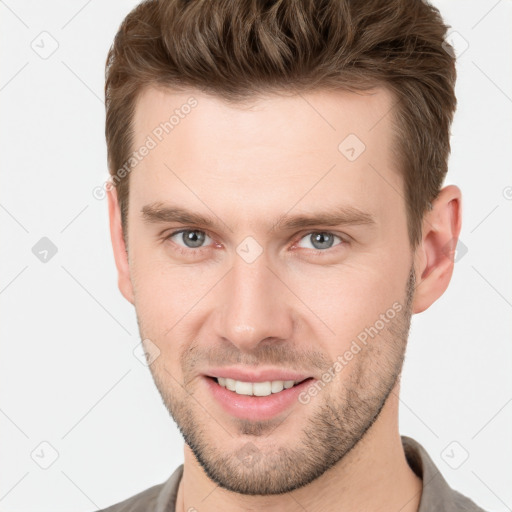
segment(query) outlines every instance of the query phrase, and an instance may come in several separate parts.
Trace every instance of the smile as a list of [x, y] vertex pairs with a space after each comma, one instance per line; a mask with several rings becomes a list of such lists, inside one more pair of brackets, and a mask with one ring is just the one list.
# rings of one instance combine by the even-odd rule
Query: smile
[[241, 381], [229, 378], [219, 377], [214, 378], [220, 386], [240, 395], [263, 397], [282, 392], [285, 389], [291, 388], [303, 381], [285, 380], [277, 380], [261, 382], [249, 382]]
[[[218, 404], [225, 413], [232, 417], [254, 421], [262, 421], [269, 420], [285, 413], [299, 403], [298, 397], [315, 379], [311, 377], [286, 375], [287, 380], [279, 379], [278, 375], [266, 376], [270, 380], [265, 380], [261, 375], [252, 377], [246, 376], [245, 380], [239, 380], [232, 377], [221, 376], [215, 377], [211, 375], [203, 375], [203, 381], [214, 403]], [[295, 377], [292, 381], [291, 377]]]

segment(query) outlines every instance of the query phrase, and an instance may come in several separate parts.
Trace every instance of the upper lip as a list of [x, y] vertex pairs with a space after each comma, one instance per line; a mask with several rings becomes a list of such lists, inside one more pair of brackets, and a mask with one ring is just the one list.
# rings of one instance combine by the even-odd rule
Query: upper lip
[[311, 377], [312, 376], [296, 372], [292, 370], [280, 369], [265, 369], [251, 370], [233, 367], [224, 367], [220, 368], [210, 368], [204, 375], [211, 377], [222, 377], [244, 382], [255, 382], [278, 381], [292, 381], [299, 382]]

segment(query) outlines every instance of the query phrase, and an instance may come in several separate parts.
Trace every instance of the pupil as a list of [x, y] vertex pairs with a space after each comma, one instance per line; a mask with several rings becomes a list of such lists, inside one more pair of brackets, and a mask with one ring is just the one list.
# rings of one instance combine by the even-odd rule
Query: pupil
[[318, 249], [322, 249], [329, 248], [331, 247], [333, 242], [333, 238], [330, 234], [326, 233], [318, 233], [311, 235], [311, 238], [313, 246]]
[[204, 241], [204, 234], [199, 231], [186, 231], [182, 234], [184, 234], [184, 238], [185, 244], [189, 247], [200, 247]]

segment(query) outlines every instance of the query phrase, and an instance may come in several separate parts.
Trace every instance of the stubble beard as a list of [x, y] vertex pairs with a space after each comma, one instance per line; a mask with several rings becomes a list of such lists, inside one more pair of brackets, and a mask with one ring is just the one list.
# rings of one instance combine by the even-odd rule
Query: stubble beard
[[[186, 385], [180, 386], [157, 365], [151, 367], [153, 378], [165, 405], [197, 460], [211, 480], [224, 489], [244, 495], [274, 495], [289, 492], [311, 483], [343, 459], [364, 436], [377, 419], [400, 376], [403, 364], [412, 314], [411, 307], [415, 283], [414, 269], [411, 268], [407, 284], [405, 306], [376, 338], [368, 342], [349, 364], [353, 365], [346, 379], [343, 370], [308, 405], [296, 404], [289, 418], [278, 420], [252, 421], [233, 418], [224, 428], [220, 418], [212, 417], [197, 401], [192, 390], [188, 390]], [[292, 418], [302, 412], [308, 415], [300, 434], [285, 445], [276, 443], [273, 432], [286, 422], [296, 423], [301, 420]], [[232, 439], [233, 449], [227, 449], [225, 441], [221, 450], [215, 440], [224, 435], [228, 442]], [[214, 436], [209, 428], [213, 425], [219, 433]]]

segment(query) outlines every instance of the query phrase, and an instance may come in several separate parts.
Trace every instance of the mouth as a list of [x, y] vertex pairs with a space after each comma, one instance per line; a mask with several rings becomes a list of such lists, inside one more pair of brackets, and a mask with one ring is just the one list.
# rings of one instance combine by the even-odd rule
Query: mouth
[[224, 377], [207, 377], [215, 381], [220, 386], [239, 395], [261, 397], [265, 397], [274, 394], [280, 393], [285, 390], [292, 388], [308, 380], [312, 380], [312, 377], [299, 380], [276, 380], [260, 382], [256, 382], [242, 381]]
[[[288, 410], [300, 404], [299, 396], [315, 381], [315, 377], [300, 377], [296, 380], [274, 380], [260, 381], [238, 380], [221, 376], [204, 375], [203, 379], [212, 399], [228, 416], [252, 421], [261, 421], [270, 420], [288, 411], [288, 415], [292, 412]], [[304, 411], [302, 405], [300, 410]]]

